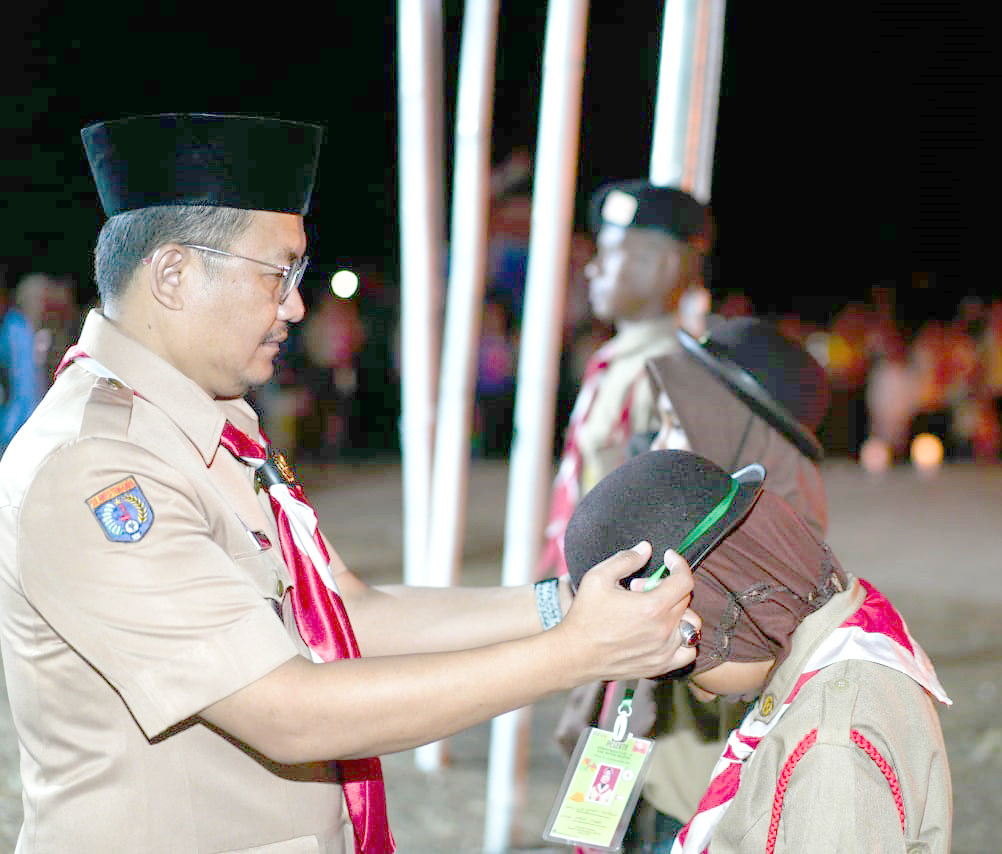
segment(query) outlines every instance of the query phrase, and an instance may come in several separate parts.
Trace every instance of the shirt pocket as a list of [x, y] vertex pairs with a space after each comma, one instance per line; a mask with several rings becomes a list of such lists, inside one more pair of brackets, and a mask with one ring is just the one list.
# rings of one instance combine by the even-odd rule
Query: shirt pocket
[[245, 535], [242, 544], [239, 536], [236, 541], [237, 546], [243, 545], [243, 550], [229, 549], [230, 556], [238, 566], [242, 574], [250, 581], [263, 597], [280, 604], [292, 581], [281, 555], [281, 550], [275, 546], [268, 548], [258, 548], [249, 535]]
[[320, 854], [321, 848], [316, 836], [311, 835], [248, 848], [232, 849], [216, 854]]

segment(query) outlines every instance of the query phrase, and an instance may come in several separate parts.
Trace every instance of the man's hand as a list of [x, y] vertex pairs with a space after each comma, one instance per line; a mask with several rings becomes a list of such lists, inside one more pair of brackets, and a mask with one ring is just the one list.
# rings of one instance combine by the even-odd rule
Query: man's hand
[[687, 608], [693, 587], [692, 572], [686, 561], [674, 551], [666, 552], [665, 558], [670, 574], [647, 593], [643, 591], [645, 579], [635, 579], [626, 591], [619, 581], [635, 572], [647, 562], [651, 555], [651, 544], [642, 542], [630, 549], [619, 552], [594, 567], [583, 576], [572, 606], [562, 623], [552, 631], [562, 631], [568, 649], [591, 673], [589, 680], [617, 680], [657, 676], [688, 665], [696, 658], [696, 648], [683, 646], [678, 624], [683, 618], [697, 628], [701, 627], [701, 618]]

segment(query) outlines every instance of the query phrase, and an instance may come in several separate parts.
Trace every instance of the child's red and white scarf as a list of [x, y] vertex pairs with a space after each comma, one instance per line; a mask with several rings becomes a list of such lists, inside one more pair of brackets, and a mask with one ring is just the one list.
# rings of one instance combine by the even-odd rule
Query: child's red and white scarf
[[939, 682], [928, 656], [910, 634], [902, 617], [882, 594], [865, 581], [859, 581], [867, 593], [862, 606], [825, 640], [810, 658], [792, 691], [778, 711], [769, 722], [758, 721], [751, 712], [730, 735], [723, 753], [714, 768], [707, 791], [702, 798], [694, 816], [680, 832], [673, 844], [670, 854], [704, 854], [714, 831], [738, 791], [742, 766], [753, 754], [757, 746], [777, 724], [804, 684], [824, 667], [845, 660], [866, 660], [886, 666], [908, 675], [938, 700], [948, 705], [953, 704]]

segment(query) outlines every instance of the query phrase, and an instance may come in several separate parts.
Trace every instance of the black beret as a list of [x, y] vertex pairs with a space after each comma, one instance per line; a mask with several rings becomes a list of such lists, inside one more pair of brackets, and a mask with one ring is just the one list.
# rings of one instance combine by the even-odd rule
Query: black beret
[[[707, 459], [687, 451], [663, 450], [644, 453], [619, 466], [592, 488], [577, 505], [565, 533], [565, 554], [572, 583], [576, 590], [584, 573], [604, 559], [645, 539], [653, 545], [653, 556], [646, 566], [631, 577], [646, 576], [660, 567], [666, 549], [680, 552], [694, 570], [713, 547], [744, 519], [761, 493], [765, 470], [760, 464], [752, 464], [730, 475]], [[729, 495], [733, 487], [735, 492], [729, 508], [684, 550], [681, 545], [696, 526]]]
[[809, 458], [819, 462], [823, 457], [823, 449], [815, 435], [828, 409], [831, 393], [825, 370], [801, 345], [789, 339], [771, 324], [756, 318], [739, 317], [716, 324], [699, 340], [680, 328], [676, 333], [686, 352], [724, 383], [756, 413], [799, 448]]
[[595, 234], [605, 224], [623, 227], [651, 228], [663, 231], [683, 242], [687, 242], [699, 236], [706, 236], [706, 208], [689, 194], [676, 188], [655, 186], [644, 180], [633, 181], [610, 183], [600, 188], [591, 199], [589, 217], [590, 227]]
[[316, 174], [323, 131], [321, 126], [277, 119], [246, 116], [199, 114], [162, 114], [127, 118], [88, 125], [80, 132], [104, 211], [109, 217], [133, 209], [164, 205], [207, 205], [302, 214], [308, 211]]

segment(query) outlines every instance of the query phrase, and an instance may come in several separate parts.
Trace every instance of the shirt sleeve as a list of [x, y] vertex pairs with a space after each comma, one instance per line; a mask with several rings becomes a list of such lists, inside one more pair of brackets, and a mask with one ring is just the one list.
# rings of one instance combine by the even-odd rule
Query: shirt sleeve
[[808, 851], [824, 854], [851, 851], [888, 851], [917, 850], [948, 854], [951, 822], [951, 803], [945, 755], [934, 746], [942, 741], [930, 702], [917, 685], [904, 683], [904, 692], [889, 687], [909, 678], [888, 672], [885, 696], [889, 712], [885, 721], [876, 720], [858, 708], [853, 716], [850, 696], [858, 685], [850, 678], [837, 679], [825, 686], [825, 714], [818, 729], [788, 754], [779, 776], [772, 812], [771, 828], [776, 834], [776, 854]]
[[[117, 691], [149, 739], [260, 678], [298, 653], [261, 586], [262, 567], [253, 563], [273, 557], [251, 550], [231, 556], [217, 540], [224, 538], [197, 498], [197, 492], [178, 470], [150, 452], [124, 441], [90, 438], [65, 446], [45, 462], [25, 495], [19, 518], [17, 567], [25, 595], [46, 622]], [[114, 519], [102, 513], [103, 498], [117, 490], [126, 492], [133, 508], [140, 508], [132, 535], [120, 534]]]
[[816, 744], [799, 760], [784, 789], [782, 775], [773, 808], [774, 821], [780, 806], [776, 852], [815, 852], [819, 854], [836, 854], [847, 851], [886, 851], [903, 850], [904, 833], [894, 794], [888, 782], [878, 768], [861, 750], [827, 744]]

